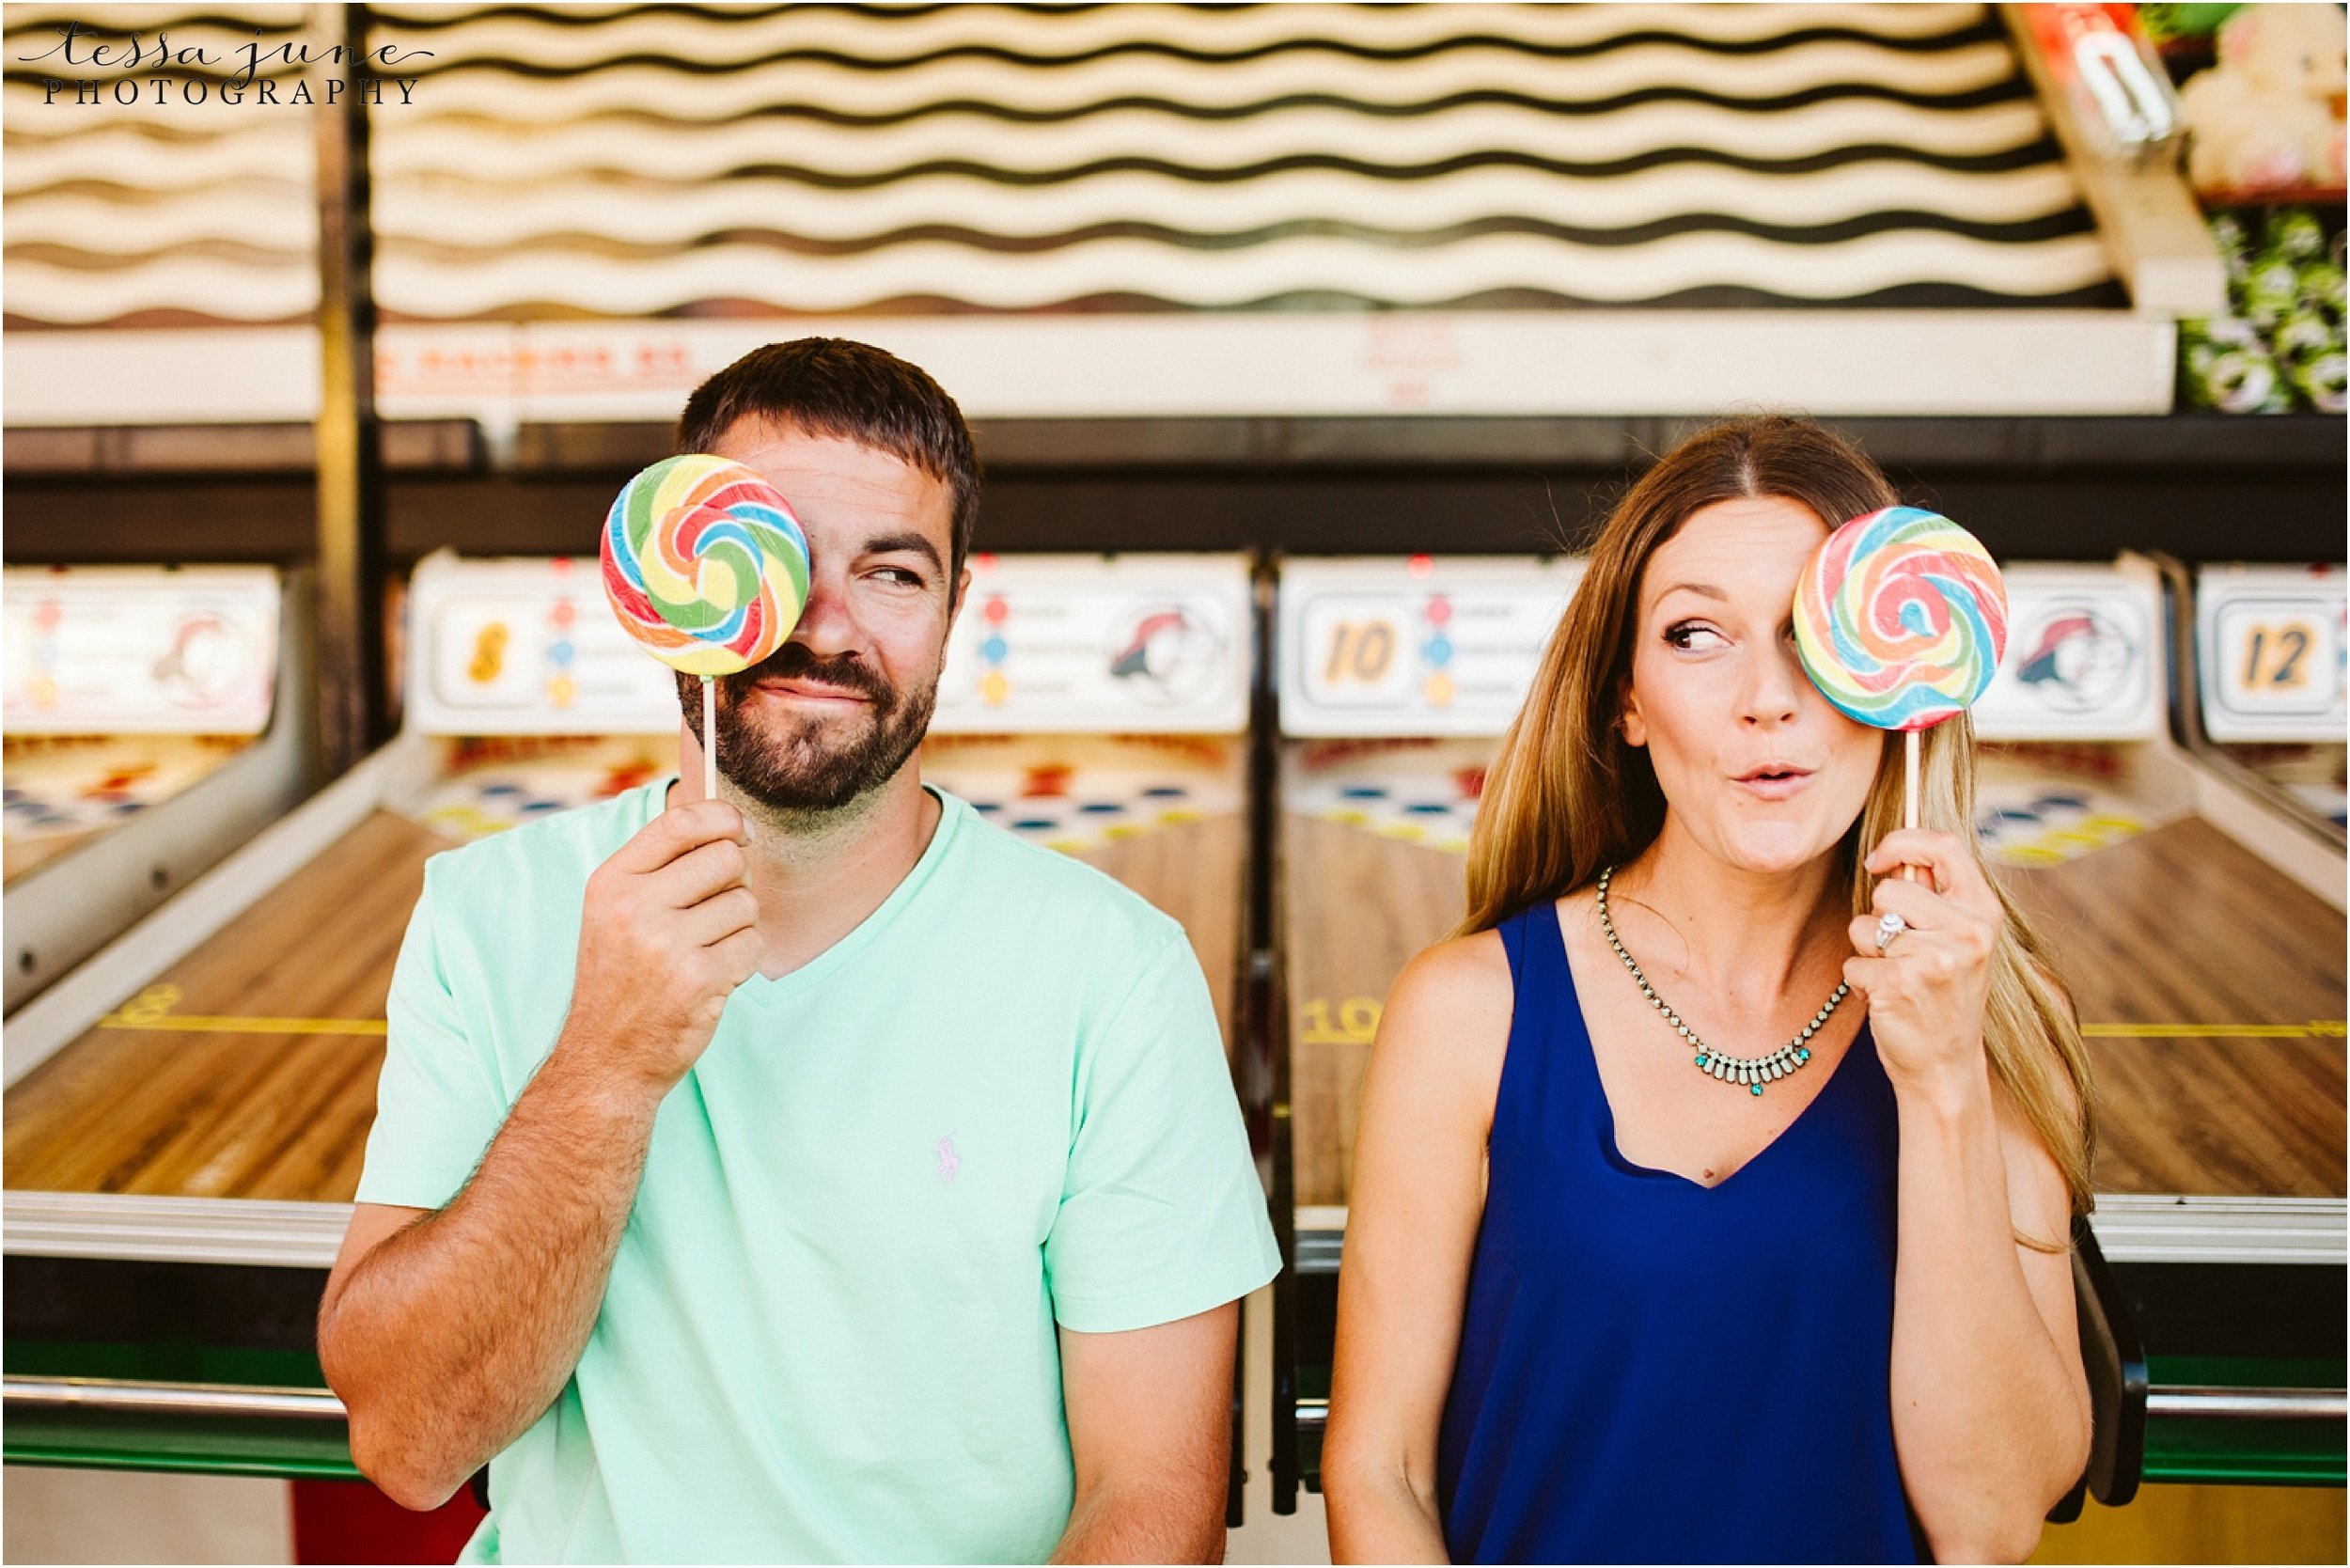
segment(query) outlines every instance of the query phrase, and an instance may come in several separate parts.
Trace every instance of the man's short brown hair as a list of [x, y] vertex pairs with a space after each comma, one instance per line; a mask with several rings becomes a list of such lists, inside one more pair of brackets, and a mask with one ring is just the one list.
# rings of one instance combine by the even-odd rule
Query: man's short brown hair
[[709, 378], [690, 396], [679, 422], [675, 448], [681, 453], [709, 451], [740, 419], [763, 418], [816, 434], [854, 441], [890, 454], [948, 486], [952, 507], [950, 593], [960, 579], [978, 519], [980, 472], [970, 432], [956, 402], [923, 369], [870, 345], [845, 338], [805, 337], [758, 348]]

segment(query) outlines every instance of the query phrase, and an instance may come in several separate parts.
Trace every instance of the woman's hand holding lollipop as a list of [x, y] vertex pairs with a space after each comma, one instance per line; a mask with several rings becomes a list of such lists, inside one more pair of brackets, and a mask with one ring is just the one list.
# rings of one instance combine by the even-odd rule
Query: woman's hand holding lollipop
[[[1870, 1022], [1883, 1065], [1895, 1083], [1933, 1094], [1966, 1085], [1983, 1064], [1982, 1032], [1994, 947], [2004, 917], [2000, 903], [1976, 860], [1951, 833], [1904, 828], [1888, 834], [1865, 859], [1866, 870], [1878, 877], [1871, 914], [1855, 917], [1849, 929], [1856, 952], [1843, 964], [1844, 980], [1867, 998]], [[1902, 866], [1923, 868], [1929, 879], [1910, 882], [1889, 874]], [[1887, 915], [1898, 916], [1902, 924], [1880, 942]]]

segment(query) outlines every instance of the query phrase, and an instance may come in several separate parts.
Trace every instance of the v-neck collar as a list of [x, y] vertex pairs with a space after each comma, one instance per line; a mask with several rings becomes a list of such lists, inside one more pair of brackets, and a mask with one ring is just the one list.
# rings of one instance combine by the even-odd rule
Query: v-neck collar
[[[904, 912], [943, 862], [971, 808], [962, 799], [926, 782], [921, 787], [940, 804], [940, 816], [930, 839], [917, 860], [885, 900], [858, 924], [805, 964], [774, 980], [755, 972], [735, 990], [733, 996], [766, 1009], [795, 998], [820, 983], [872, 944]], [[679, 776], [672, 774], [653, 783], [650, 801], [657, 816]]]
[[1581, 982], [1576, 974], [1556, 900], [1546, 903], [1553, 937], [1566, 973], [1590, 1072], [1603, 1156], [1621, 1172], [1638, 1178], [1676, 1182], [1698, 1193], [1716, 1193], [1730, 1185], [1797, 1134], [1823, 1101], [1837, 1090], [1847, 1063], [1865, 1046], [1873, 1051], [1871, 1025], [1865, 1013], [1858, 1030], [1807, 1104], [1788, 1124], [1720, 1181], [1708, 1184], [1677, 1171], [1638, 1164], [1622, 1153], [1617, 1136], [1618, 1121], [1599, 1064], [1589, 1017], [1583, 1007]]

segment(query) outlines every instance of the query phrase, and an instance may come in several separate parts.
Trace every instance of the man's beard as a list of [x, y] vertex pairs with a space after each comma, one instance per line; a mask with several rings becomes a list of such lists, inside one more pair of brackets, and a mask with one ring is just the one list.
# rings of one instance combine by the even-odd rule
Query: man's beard
[[[933, 713], [937, 677], [917, 688], [901, 691], [854, 655], [820, 662], [800, 643], [787, 643], [767, 660], [744, 672], [717, 678], [718, 773], [753, 801], [779, 812], [836, 811], [878, 788], [898, 773], [918, 746]], [[806, 678], [864, 695], [870, 702], [860, 714], [751, 723], [741, 706], [760, 681]], [[689, 729], [704, 746], [699, 677], [679, 674], [677, 686]]]

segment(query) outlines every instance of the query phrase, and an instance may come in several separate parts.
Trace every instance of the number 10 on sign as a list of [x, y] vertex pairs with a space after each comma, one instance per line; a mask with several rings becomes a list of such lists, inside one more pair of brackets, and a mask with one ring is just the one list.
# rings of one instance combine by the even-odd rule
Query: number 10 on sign
[[1395, 706], [1410, 700], [1416, 659], [1404, 644], [1405, 605], [1390, 600], [1355, 596], [1332, 596], [1308, 605], [1303, 622], [1304, 672], [1308, 697], [1317, 703], [1339, 706]]

